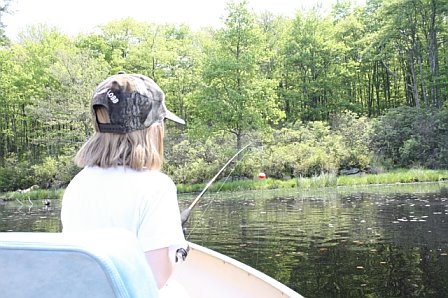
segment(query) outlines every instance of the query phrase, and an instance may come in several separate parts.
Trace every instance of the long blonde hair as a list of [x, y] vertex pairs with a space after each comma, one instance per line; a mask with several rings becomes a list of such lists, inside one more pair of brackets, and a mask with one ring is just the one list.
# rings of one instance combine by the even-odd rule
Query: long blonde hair
[[[79, 167], [94, 166], [105, 168], [117, 166], [127, 166], [136, 170], [149, 169], [160, 170], [163, 163], [163, 144], [164, 130], [163, 123], [155, 123], [147, 128], [130, 132], [125, 134], [107, 133], [103, 133], [96, 131], [93, 135], [80, 149], [75, 157], [75, 162]], [[94, 112], [98, 122], [103, 123], [110, 123], [109, 116], [106, 109], [102, 107], [97, 107]]]

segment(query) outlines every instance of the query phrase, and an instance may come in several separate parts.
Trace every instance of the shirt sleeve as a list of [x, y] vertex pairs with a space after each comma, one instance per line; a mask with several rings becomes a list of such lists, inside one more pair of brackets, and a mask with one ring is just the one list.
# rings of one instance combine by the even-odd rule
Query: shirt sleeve
[[152, 189], [148, 190], [148, 195], [143, 202], [143, 205], [140, 210], [141, 222], [138, 231], [138, 238], [144, 251], [148, 251], [167, 247], [173, 249], [188, 246], [184, 236], [181, 224], [179, 208], [177, 197], [177, 190], [173, 181], [167, 176], [163, 175], [155, 186], [157, 190]]

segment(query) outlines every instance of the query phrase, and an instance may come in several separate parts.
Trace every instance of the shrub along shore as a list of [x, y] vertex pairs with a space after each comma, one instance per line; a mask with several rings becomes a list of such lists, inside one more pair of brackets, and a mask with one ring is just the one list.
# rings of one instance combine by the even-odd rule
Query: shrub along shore
[[[234, 191], [251, 190], [276, 189], [296, 188], [299, 190], [320, 189], [328, 187], [377, 185], [383, 185], [401, 183], [443, 182], [448, 182], [448, 170], [408, 169], [398, 169], [386, 173], [372, 174], [342, 175], [338, 176], [334, 174], [323, 174], [311, 177], [302, 177], [286, 180], [281, 180], [269, 178], [259, 179], [252, 179], [232, 180], [225, 178], [215, 182], [209, 188], [208, 192]], [[61, 199], [64, 189], [60, 188], [58, 189], [34, 189], [27, 191], [20, 191], [8, 192], [0, 194], [0, 201], [21, 200], [44, 200]], [[199, 183], [195, 184], [177, 184], [178, 193], [193, 193], [202, 191], [207, 183]]]

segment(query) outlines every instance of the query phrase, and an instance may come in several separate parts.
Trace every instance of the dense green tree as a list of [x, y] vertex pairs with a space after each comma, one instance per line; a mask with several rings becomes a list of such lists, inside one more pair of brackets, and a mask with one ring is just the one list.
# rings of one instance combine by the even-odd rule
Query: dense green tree
[[446, 16], [448, 12], [448, 0], [425, 0], [420, 10], [419, 11], [422, 22], [422, 30], [425, 41], [427, 45], [427, 55], [429, 72], [428, 77], [428, 105], [441, 108], [443, 103], [442, 98], [448, 94], [447, 92], [442, 92], [444, 86], [447, 79], [447, 73], [440, 71], [440, 60], [439, 58], [441, 49], [440, 46], [447, 37], [446, 30], [441, 29], [446, 25]]
[[383, 159], [383, 163], [391, 167], [406, 167], [419, 166], [430, 168], [447, 167], [447, 156], [446, 152], [447, 140], [446, 134], [447, 130], [447, 112], [443, 110], [435, 113], [422, 107], [410, 107], [404, 106], [395, 109], [391, 109], [374, 123], [371, 146], [372, 150], [378, 157]]
[[[373, 1], [368, 3], [374, 3], [377, 16], [373, 23], [378, 28], [370, 36], [368, 40], [371, 45], [377, 45], [372, 53], [381, 64], [380, 65], [404, 87], [402, 92], [398, 93], [397, 96], [405, 99], [404, 103], [410, 106], [421, 106], [441, 108], [443, 100], [440, 96], [440, 87], [439, 44], [441, 39], [438, 34], [444, 31], [437, 29], [443, 27], [446, 14], [446, 0], [429, 1], [411, 0], [404, 0], [396, 1], [386, 0], [381, 2]], [[382, 84], [383, 91], [390, 93], [394, 92], [394, 88], [402, 88], [398, 85]], [[403, 103], [402, 98], [399, 104]]]
[[282, 97], [285, 103], [285, 108], [288, 121], [292, 122], [299, 120], [304, 121], [323, 120], [327, 120], [331, 112], [338, 111], [337, 98], [334, 94], [336, 81], [333, 78], [333, 70], [339, 58], [339, 50], [330, 38], [331, 34], [331, 25], [328, 20], [320, 17], [318, 11], [312, 11], [305, 15], [298, 14], [295, 18], [284, 49], [285, 62], [283, 68]]
[[365, 99], [365, 92], [367, 85], [365, 78], [365, 71], [363, 68], [362, 52], [365, 47], [360, 41], [362, 39], [365, 28], [360, 19], [359, 14], [359, 8], [357, 11], [349, 1], [339, 1], [334, 5], [331, 19], [333, 26], [332, 36], [333, 42], [331, 47], [338, 50], [336, 65], [333, 69], [333, 73], [330, 78], [338, 85], [332, 96], [338, 96], [338, 110], [347, 110], [355, 112], [359, 114], [370, 114]]
[[77, 48], [89, 51], [94, 57], [98, 58], [102, 58], [110, 64], [112, 64], [113, 54], [113, 50], [111, 45], [109, 45], [104, 35], [98, 34], [81, 34], [75, 39], [74, 43]]
[[[112, 74], [121, 71], [127, 71], [129, 67], [128, 62], [128, 56], [132, 48], [133, 47], [140, 44], [143, 40], [145, 33], [151, 26], [145, 23], [136, 21], [131, 18], [126, 18], [116, 21], [112, 21], [101, 27], [101, 36], [105, 39], [107, 46], [103, 48], [106, 49], [106, 58], [110, 65]], [[94, 43], [97, 47], [102, 45], [102, 40], [98, 39], [99, 42]]]
[[13, 78], [11, 75], [10, 71], [14, 66], [12, 59], [11, 59], [13, 54], [8, 48], [0, 48], [0, 116], [2, 120], [0, 123], [0, 164], [3, 165], [6, 156], [15, 146], [14, 136], [11, 127], [13, 123], [9, 120], [12, 118], [12, 107], [13, 103], [11, 102], [10, 97], [14, 91], [12, 84]]
[[259, 58], [260, 70], [261, 74], [265, 76], [268, 79], [272, 79], [280, 81], [282, 61], [281, 50], [284, 46], [289, 28], [291, 22], [283, 17], [280, 17], [268, 12], [264, 12], [258, 16], [257, 21], [261, 34], [261, 54]]
[[260, 76], [260, 66], [259, 61], [261, 54], [261, 32], [254, 22], [254, 16], [248, 10], [246, 1], [241, 3], [229, 3], [228, 8], [228, 15], [225, 21], [225, 28], [218, 30], [214, 36], [216, 47], [208, 50], [203, 73], [203, 85], [198, 94], [197, 102], [195, 107], [198, 114], [198, 120], [204, 123], [213, 131], [222, 131], [233, 134], [236, 139], [237, 148], [241, 148], [243, 135], [251, 130], [267, 128], [270, 123], [276, 123], [283, 115], [276, 103], [275, 88], [275, 81]]
[[389, 39], [394, 45], [401, 57], [402, 64], [405, 69], [406, 76], [405, 80], [407, 87], [407, 103], [412, 106], [420, 106], [422, 100], [426, 102], [426, 93], [424, 89], [419, 92], [419, 88], [426, 88], [425, 78], [422, 72], [423, 68], [422, 66], [423, 60], [422, 53], [422, 41], [418, 34], [418, 23], [419, 21], [417, 11], [421, 9], [419, 1], [407, 0], [402, 1], [388, 1], [384, 7], [384, 13], [387, 17], [386, 26], [384, 32], [388, 35]]
[[57, 50], [54, 54], [55, 60], [52, 65], [48, 67], [47, 71], [57, 83], [58, 87], [48, 90], [46, 94], [47, 98], [30, 107], [29, 112], [35, 119], [40, 121], [42, 129], [47, 128], [48, 132], [39, 139], [48, 146], [52, 145], [56, 147], [61, 148], [72, 143], [79, 144], [83, 142], [91, 135], [93, 126], [91, 125], [90, 104], [90, 100], [96, 85], [108, 75], [109, 71], [108, 66], [104, 60], [98, 58], [94, 58], [89, 52], [80, 50], [75, 47], [64, 47]]
[[89, 52], [75, 48], [70, 40], [53, 29], [42, 27], [35, 27], [22, 34], [22, 43], [15, 44], [9, 49], [2, 50], [6, 59], [2, 62], [5, 66], [2, 75], [6, 78], [3, 82], [2, 113], [4, 117], [4, 127], [2, 131], [2, 147], [5, 153], [14, 152], [20, 156], [31, 156], [30, 161], [36, 162], [47, 156], [58, 156], [64, 153], [64, 149], [74, 141], [79, 142], [84, 141], [91, 131], [88, 103], [95, 85], [109, 72], [106, 63], [94, 62], [93, 56], [89, 56]]
[[358, 13], [358, 17], [364, 28], [361, 33], [361, 37], [357, 43], [363, 46], [361, 53], [361, 67], [360, 78], [365, 82], [362, 90], [363, 104], [366, 108], [368, 117], [374, 117], [383, 114], [386, 109], [398, 106], [404, 103], [404, 91], [400, 79], [401, 67], [396, 61], [395, 48], [384, 40], [387, 40], [381, 33], [385, 26], [381, 8], [383, 0], [373, 0], [368, 2], [364, 10]]
[[39, 130], [39, 124], [28, 113], [28, 107], [46, 99], [46, 90], [56, 88], [57, 84], [47, 72], [47, 68], [52, 64], [55, 58], [54, 53], [55, 48], [68, 41], [68, 39], [52, 29], [41, 27], [29, 28], [23, 36], [23, 42], [15, 44], [5, 50], [7, 60], [3, 62], [5, 66], [3, 75], [8, 78], [4, 84], [4, 95], [1, 99], [3, 103], [5, 114], [5, 128], [2, 132], [7, 142], [7, 152], [14, 152], [20, 157], [27, 157], [30, 155], [31, 161], [35, 160], [39, 160], [41, 145], [37, 140], [41, 134], [46, 132]]

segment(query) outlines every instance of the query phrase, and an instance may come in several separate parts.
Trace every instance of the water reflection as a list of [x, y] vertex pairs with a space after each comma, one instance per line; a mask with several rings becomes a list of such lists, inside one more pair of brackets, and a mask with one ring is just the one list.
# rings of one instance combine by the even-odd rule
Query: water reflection
[[231, 256], [252, 266], [285, 283], [306, 297], [426, 297], [448, 297], [448, 260], [447, 199], [439, 185], [420, 185], [410, 189], [395, 189], [373, 188], [369, 190], [344, 193], [337, 189], [307, 194], [292, 193], [260, 192], [213, 196], [211, 202], [199, 206], [190, 219], [189, 239]]
[[0, 207], [0, 232], [15, 231], [26, 232], [30, 231], [35, 232], [57, 232], [61, 231], [60, 216], [60, 201], [53, 199], [49, 205], [47, 201], [43, 202], [26, 200], [16, 200], [14, 201], [1, 202]]
[[[260, 270], [286, 284], [306, 297], [448, 297], [448, 197], [446, 188], [439, 184], [421, 184], [423, 185], [387, 186], [351, 189], [328, 189], [314, 192], [280, 191], [259, 191], [213, 194], [207, 194], [197, 206], [189, 220], [187, 234], [189, 240], [224, 253]], [[59, 212], [59, 202], [52, 202], [51, 206], [35, 203], [32, 207], [26, 202], [13, 202], [0, 205], [0, 231], [60, 231]], [[181, 208], [187, 207], [195, 197], [181, 195]]]

